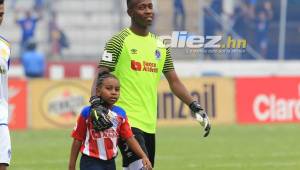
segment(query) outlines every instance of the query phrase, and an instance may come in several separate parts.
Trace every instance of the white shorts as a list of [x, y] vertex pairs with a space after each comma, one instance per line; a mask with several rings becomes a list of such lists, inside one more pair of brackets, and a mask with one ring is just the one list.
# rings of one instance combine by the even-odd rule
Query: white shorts
[[0, 163], [5, 164], [10, 164], [11, 156], [11, 143], [10, 139], [9, 130], [7, 125], [0, 125]]

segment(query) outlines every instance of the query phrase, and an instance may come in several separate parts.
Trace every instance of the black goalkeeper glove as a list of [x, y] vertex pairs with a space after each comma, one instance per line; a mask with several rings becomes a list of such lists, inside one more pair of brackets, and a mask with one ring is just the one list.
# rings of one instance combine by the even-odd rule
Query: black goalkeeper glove
[[204, 129], [204, 137], [207, 137], [209, 135], [211, 127], [211, 125], [209, 121], [209, 119], [205, 111], [200, 105], [198, 102], [194, 101], [189, 105], [189, 106], [191, 110], [196, 118], [196, 119]]
[[110, 118], [109, 114], [108, 116], [109, 110], [106, 106], [105, 108], [105, 103], [101, 98], [96, 96], [92, 96], [90, 99], [91, 108], [90, 112], [91, 120], [93, 127], [96, 131], [103, 131], [112, 127], [113, 125], [113, 124], [110, 119]]

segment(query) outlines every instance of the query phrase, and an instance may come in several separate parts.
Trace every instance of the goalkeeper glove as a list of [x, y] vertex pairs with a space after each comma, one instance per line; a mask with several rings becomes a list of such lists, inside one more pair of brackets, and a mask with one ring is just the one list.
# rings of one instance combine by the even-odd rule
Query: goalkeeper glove
[[95, 108], [101, 105], [103, 105], [104, 107], [105, 103], [100, 97], [96, 96], [92, 96], [89, 101], [90, 103], [92, 108]]
[[198, 102], [194, 101], [189, 105], [189, 107], [193, 113], [196, 118], [196, 119], [204, 129], [204, 137], [207, 137], [209, 135], [211, 127], [208, 116], [207, 115], [205, 111], [200, 105]]
[[110, 119], [110, 116], [108, 115], [109, 111], [109, 109], [104, 106], [104, 102], [100, 97], [94, 96], [90, 98], [91, 107], [90, 114], [91, 120], [93, 127], [96, 131], [103, 131], [112, 127], [113, 125], [113, 124]]

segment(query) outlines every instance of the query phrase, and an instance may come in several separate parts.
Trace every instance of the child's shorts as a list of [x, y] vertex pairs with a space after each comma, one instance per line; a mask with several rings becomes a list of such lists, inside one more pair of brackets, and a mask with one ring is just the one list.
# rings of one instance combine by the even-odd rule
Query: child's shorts
[[87, 155], [82, 154], [80, 162], [80, 170], [116, 170], [115, 159], [109, 160], [103, 160], [87, 156]]

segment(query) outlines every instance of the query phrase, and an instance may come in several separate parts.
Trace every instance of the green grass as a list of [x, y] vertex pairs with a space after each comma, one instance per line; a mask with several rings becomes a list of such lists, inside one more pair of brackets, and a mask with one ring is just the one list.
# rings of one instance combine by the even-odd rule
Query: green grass
[[[185, 126], [159, 127], [157, 135], [157, 153], [155, 169], [160, 170], [256, 170], [300, 170], [300, 125], [294, 124], [274, 124], [276, 125], [226, 126], [214, 126], [211, 135], [207, 138], [201, 138], [202, 132], [199, 126]], [[47, 130], [39, 131], [11, 132], [13, 152], [10, 170], [63, 170], [67, 169], [71, 142], [70, 133], [71, 129], [66, 130]], [[121, 156], [119, 156], [117, 162], [118, 170], [121, 170], [120, 160]]]

